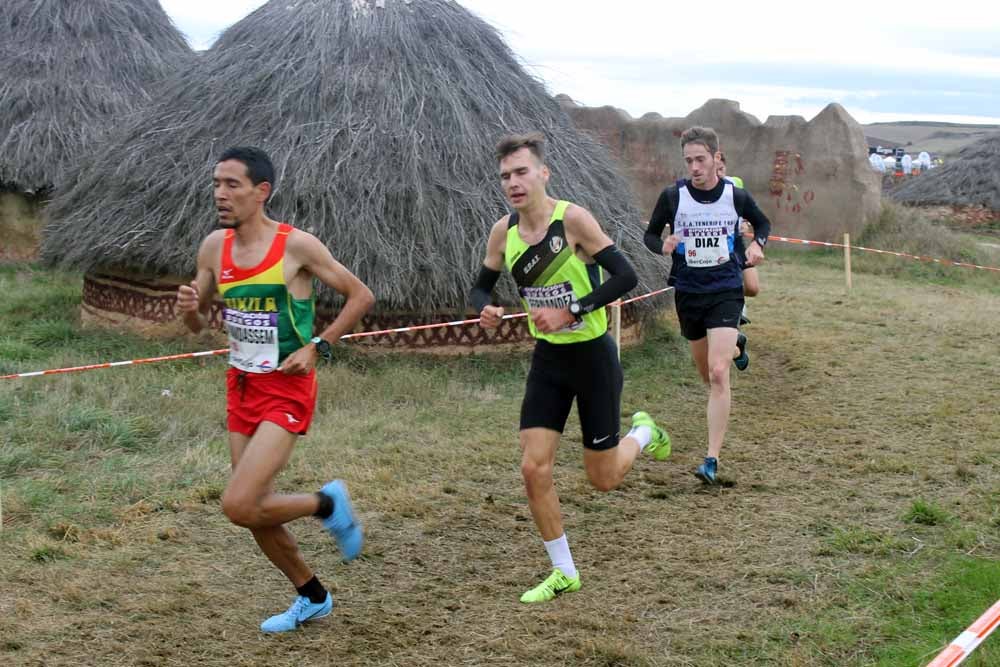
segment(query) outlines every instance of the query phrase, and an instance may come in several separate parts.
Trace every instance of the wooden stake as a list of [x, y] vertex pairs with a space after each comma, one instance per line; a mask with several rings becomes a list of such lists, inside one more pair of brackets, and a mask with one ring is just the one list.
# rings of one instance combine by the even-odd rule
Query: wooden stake
[[852, 279], [851, 258], [850, 237], [850, 233], [844, 233], [844, 251], [845, 263], [846, 285], [848, 293], [852, 288]]

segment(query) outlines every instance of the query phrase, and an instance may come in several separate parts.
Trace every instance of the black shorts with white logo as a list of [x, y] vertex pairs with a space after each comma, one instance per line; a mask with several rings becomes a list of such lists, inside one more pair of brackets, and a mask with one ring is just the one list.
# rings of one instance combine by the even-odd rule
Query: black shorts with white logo
[[594, 450], [606, 450], [617, 446], [619, 439], [620, 413], [620, 401], [623, 384], [623, 375], [614, 340], [607, 333], [595, 339], [579, 343], [555, 344], [542, 340], [536, 342], [521, 409], [520, 429], [545, 428], [562, 433], [575, 397], [585, 447]]
[[744, 297], [742, 289], [734, 289], [720, 292], [708, 293], [676, 292], [675, 297], [675, 305], [683, 337], [691, 341], [699, 340], [705, 337], [708, 329], [721, 328], [738, 328], [739, 320], [744, 304]]

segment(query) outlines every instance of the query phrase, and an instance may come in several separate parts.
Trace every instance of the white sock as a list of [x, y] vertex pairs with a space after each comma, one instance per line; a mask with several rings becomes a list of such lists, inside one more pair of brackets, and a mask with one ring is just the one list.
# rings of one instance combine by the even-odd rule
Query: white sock
[[640, 447], [640, 452], [644, 450], [647, 445], [651, 442], [652, 436], [652, 432], [650, 427], [645, 425], [633, 427], [625, 437], [635, 439]]
[[560, 569], [565, 576], [569, 578], [575, 577], [577, 573], [566, 537], [564, 533], [561, 537], [551, 541], [545, 541], [544, 544], [554, 568]]

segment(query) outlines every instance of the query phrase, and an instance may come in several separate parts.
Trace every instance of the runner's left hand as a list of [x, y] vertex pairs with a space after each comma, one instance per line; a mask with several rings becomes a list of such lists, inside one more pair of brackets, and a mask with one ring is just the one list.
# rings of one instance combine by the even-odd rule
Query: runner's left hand
[[553, 308], [539, 308], [531, 311], [531, 317], [533, 322], [538, 330], [543, 333], [552, 333], [560, 330], [574, 323], [576, 319], [567, 309]]
[[662, 251], [663, 256], [670, 256], [681, 242], [681, 238], [676, 234], [670, 234], [664, 241]]
[[755, 240], [748, 245], [746, 249], [747, 267], [753, 267], [759, 265], [764, 259], [763, 251], [759, 244]]
[[277, 370], [289, 375], [306, 375], [313, 370], [318, 357], [318, 353], [314, 345], [308, 344], [287, 357]]

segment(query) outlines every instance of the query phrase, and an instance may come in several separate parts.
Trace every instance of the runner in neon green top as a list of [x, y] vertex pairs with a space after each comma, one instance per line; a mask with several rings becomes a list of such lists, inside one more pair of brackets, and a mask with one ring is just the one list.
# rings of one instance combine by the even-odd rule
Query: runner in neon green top
[[[515, 278], [525, 310], [530, 311], [545, 307], [568, 308], [570, 304], [590, 294], [601, 284], [602, 272], [597, 264], [585, 264], [567, 243], [564, 218], [569, 202], [557, 201], [553, 210], [546, 235], [537, 246], [541, 246], [540, 254], [531, 253], [532, 248], [521, 237], [520, 215], [513, 213], [508, 220], [504, 258], [507, 268]], [[588, 341], [603, 335], [607, 330], [607, 317], [605, 308], [597, 308], [572, 321], [568, 326], [551, 333], [540, 332], [532, 319], [528, 321], [530, 333], [536, 338], [558, 344]]]
[[[747, 263], [745, 244], [743, 238], [743, 233], [749, 233], [751, 229], [746, 220], [741, 220], [739, 230], [740, 234], [736, 237], [735, 250], [742, 267], [744, 297], [756, 297], [760, 291], [760, 281], [757, 268]], [[744, 189], [744, 182], [740, 177], [727, 175], [726, 155], [720, 150], [717, 165], [719, 178], [733, 183], [737, 188]], [[740, 320], [740, 325], [749, 324], [746, 305], [744, 305]]]
[[[520, 601], [528, 603], [548, 601], [563, 593], [580, 590], [580, 579], [563, 530], [559, 501], [553, 483], [554, 455], [575, 397], [584, 439], [584, 465], [591, 484], [602, 492], [617, 488], [643, 448], [659, 461], [670, 455], [670, 439], [644, 411], [635, 414], [627, 437], [619, 439], [620, 403], [623, 378], [615, 344], [608, 334], [604, 307], [633, 288], [638, 280], [632, 267], [586, 209], [548, 196], [545, 189], [550, 174], [543, 160], [543, 137], [538, 133], [505, 137], [496, 148], [503, 191], [515, 212], [496, 221], [488, 238], [485, 261], [470, 296], [484, 329], [497, 327], [505, 310], [491, 303], [492, 291], [504, 265], [510, 271], [530, 318], [529, 329], [537, 340], [521, 410], [520, 425], [521, 467], [530, 508], [552, 563], [552, 572], [543, 582], [523, 594]], [[602, 284], [602, 268], [611, 276]]]

